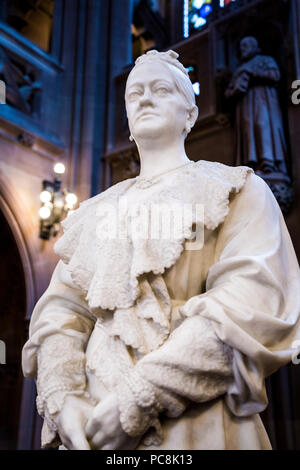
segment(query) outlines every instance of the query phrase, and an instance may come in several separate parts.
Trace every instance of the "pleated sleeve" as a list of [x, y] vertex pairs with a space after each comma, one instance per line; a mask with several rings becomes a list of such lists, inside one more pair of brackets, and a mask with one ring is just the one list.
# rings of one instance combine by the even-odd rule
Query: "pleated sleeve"
[[81, 292], [75, 287], [65, 264], [60, 260], [53, 273], [49, 286], [37, 303], [33, 311], [30, 324], [29, 337], [22, 351], [22, 366], [25, 377], [35, 378], [37, 386], [37, 407], [39, 414], [45, 419], [42, 434], [42, 447], [59, 444], [54, 417], [62, 408], [65, 398], [69, 394], [84, 396], [86, 400], [91, 400], [87, 390], [87, 384], [85, 370], [85, 350], [95, 321]]

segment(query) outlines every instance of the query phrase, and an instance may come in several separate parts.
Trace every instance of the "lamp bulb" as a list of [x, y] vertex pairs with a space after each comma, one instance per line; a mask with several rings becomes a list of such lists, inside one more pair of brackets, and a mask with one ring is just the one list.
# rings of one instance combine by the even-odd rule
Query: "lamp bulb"
[[45, 190], [40, 193], [40, 199], [42, 203], [50, 202], [52, 198], [52, 194], [49, 191]]
[[57, 174], [63, 174], [65, 171], [65, 165], [62, 163], [56, 163], [54, 166], [54, 172]]
[[77, 202], [77, 198], [76, 194], [72, 193], [68, 193], [66, 196], [66, 201], [67, 205], [69, 208], [73, 208], [73, 207]]
[[51, 214], [51, 210], [50, 208], [46, 206], [42, 206], [39, 210], [39, 214], [42, 220], [43, 218], [43, 220], [49, 218]]

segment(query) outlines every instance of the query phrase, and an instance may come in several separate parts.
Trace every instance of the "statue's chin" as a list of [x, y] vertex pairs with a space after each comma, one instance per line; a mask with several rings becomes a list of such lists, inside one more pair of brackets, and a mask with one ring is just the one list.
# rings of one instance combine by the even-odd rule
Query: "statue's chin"
[[139, 129], [135, 131], [134, 135], [135, 135], [136, 140], [143, 139], [147, 139], [151, 140], [152, 139], [156, 139], [164, 136], [164, 133], [162, 129], [163, 128], [151, 126], [144, 126]]
[[244, 61], [249, 60], [256, 55], [257, 51], [252, 51], [254, 52], [248, 53], [246, 54], [241, 56], [242, 60]]

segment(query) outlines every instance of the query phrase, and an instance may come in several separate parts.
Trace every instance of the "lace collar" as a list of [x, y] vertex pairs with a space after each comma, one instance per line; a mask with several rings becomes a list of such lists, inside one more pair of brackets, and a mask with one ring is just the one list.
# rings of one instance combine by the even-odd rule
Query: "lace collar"
[[[197, 215], [183, 224], [176, 239], [135, 239], [131, 237], [123, 238], [105, 238], [98, 235], [107, 229], [111, 221], [110, 207], [116, 207], [120, 198], [135, 181], [135, 178], [128, 179], [81, 203], [79, 208], [62, 222], [64, 233], [54, 246], [54, 250], [68, 266], [75, 285], [83, 292], [91, 310], [95, 309], [112, 310], [132, 307], [141, 293], [141, 276], [146, 273], [161, 274], [175, 263], [184, 248], [184, 242], [193, 238], [192, 225], [198, 222], [203, 223], [209, 229], [214, 230], [225, 218], [229, 210], [229, 195], [232, 191], [239, 192], [244, 185], [248, 172], [253, 170], [245, 166], [233, 167], [214, 162], [200, 161], [176, 171], [163, 185], [159, 184], [149, 202], [168, 205], [177, 204], [204, 204], [204, 220], [197, 220]], [[121, 223], [126, 223], [126, 216]]]

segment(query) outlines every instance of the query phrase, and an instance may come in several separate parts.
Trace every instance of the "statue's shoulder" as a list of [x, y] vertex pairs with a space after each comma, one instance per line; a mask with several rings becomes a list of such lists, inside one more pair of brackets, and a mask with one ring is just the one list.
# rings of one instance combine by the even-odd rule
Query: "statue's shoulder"
[[269, 186], [264, 179], [255, 173], [253, 169], [247, 166], [232, 166], [216, 162], [198, 161], [198, 166], [205, 174], [209, 182], [207, 194], [207, 200], [215, 197], [216, 194], [218, 200], [220, 195], [224, 194], [223, 191], [229, 196], [230, 192], [240, 193], [242, 198], [246, 198], [253, 203], [257, 204], [258, 202], [266, 197], [270, 198], [274, 201], [274, 196]]
[[104, 191], [80, 203], [79, 207], [67, 216], [61, 223], [63, 233], [54, 246], [54, 252], [59, 255], [64, 262], [68, 264], [76, 249], [81, 238], [85, 239], [87, 237], [87, 233], [95, 233], [95, 229], [97, 209], [99, 204], [104, 203], [111, 204], [132, 182], [133, 178], [130, 178], [113, 185]]
[[104, 201], [110, 198], [111, 197], [119, 194], [125, 190], [131, 183], [135, 178], [128, 178], [111, 186], [105, 190], [98, 194], [80, 203], [79, 208], [84, 207], [86, 208], [94, 205], [103, 200]]
[[253, 61], [261, 66], [263, 66], [269, 68], [278, 68], [277, 62], [275, 60], [272, 56], [262, 55], [263, 54], [259, 54], [254, 57]]
[[191, 175], [183, 184], [183, 194], [182, 198], [185, 202], [196, 201], [202, 204], [205, 209], [204, 214], [204, 223], [207, 228], [213, 230], [224, 221], [230, 209], [229, 205], [231, 193], [236, 194], [240, 192], [246, 183], [248, 175], [254, 171], [246, 166], [232, 166], [214, 161], [198, 160], [190, 170]]
[[232, 166], [218, 162], [214, 161], [199, 160], [195, 165], [196, 171], [198, 171], [199, 175], [203, 175], [208, 179], [214, 180], [217, 185], [217, 182], [227, 185], [238, 188], [242, 187], [244, 185], [246, 178], [249, 173], [253, 173], [253, 169], [247, 166]]
[[94, 211], [97, 206], [100, 202], [109, 203], [125, 190], [132, 182], [134, 178], [130, 178], [117, 183], [116, 183], [100, 193], [84, 201], [80, 202], [79, 207], [75, 210], [66, 218], [60, 223], [65, 231], [78, 222], [89, 218]]

